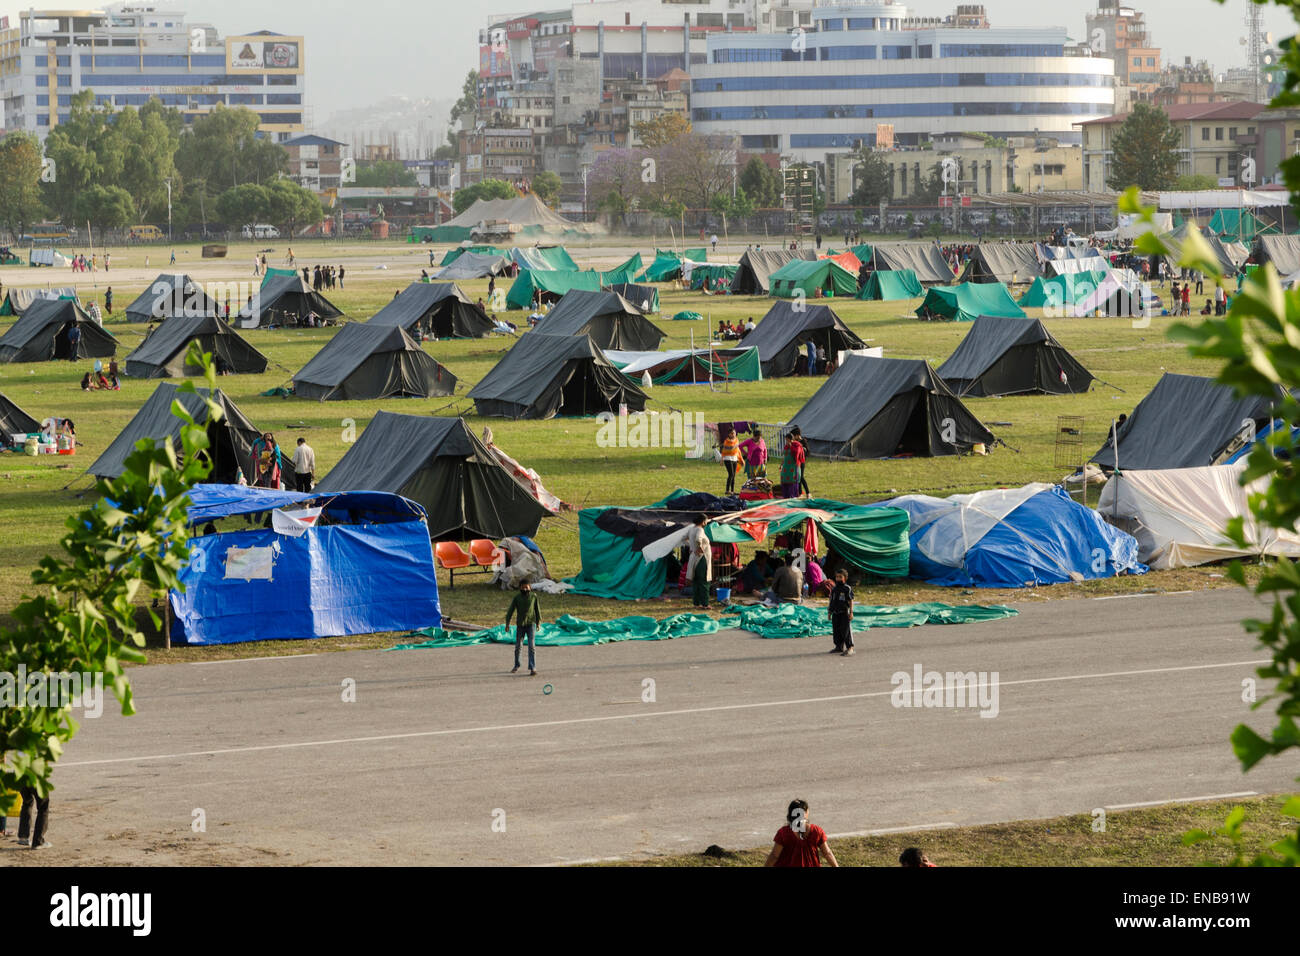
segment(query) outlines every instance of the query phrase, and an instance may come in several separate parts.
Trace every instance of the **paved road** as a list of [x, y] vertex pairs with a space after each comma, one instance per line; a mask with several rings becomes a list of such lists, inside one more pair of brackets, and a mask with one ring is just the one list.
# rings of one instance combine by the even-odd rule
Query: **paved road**
[[[833, 834], [1042, 817], [1137, 803], [1294, 787], [1290, 773], [1269, 763], [1243, 778], [1226, 736], [1240, 720], [1268, 727], [1267, 715], [1249, 715], [1240, 688], [1261, 656], [1237, 623], [1257, 606], [1241, 591], [1025, 603], [1016, 619], [970, 625], [870, 631], [853, 659], [823, 654], [830, 640], [766, 641], [744, 632], [597, 647], [541, 649], [539, 677], [508, 676], [509, 650], [499, 646], [422, 651], [337, 653], [289, 658], [148, 667], [133, 672], [139, 715], [86, 720], [56, 773], [55, 820], [46, 862], [536, 864], [768, 844], [792, 795], [810, 800], [813, 819]], [[891, 674], [922, 670], [988, 672], [997, 689], [997, 717], [981, 718], [979, 707], [899, 708], [891, 703]], [[645, 679], [654, 680], [654, 702], [642, 701]], [[191, 821], [201, 808], [207, 830], [195, 833]], [[347, 680], [355, 681], [356, 702], [343, 702]]]

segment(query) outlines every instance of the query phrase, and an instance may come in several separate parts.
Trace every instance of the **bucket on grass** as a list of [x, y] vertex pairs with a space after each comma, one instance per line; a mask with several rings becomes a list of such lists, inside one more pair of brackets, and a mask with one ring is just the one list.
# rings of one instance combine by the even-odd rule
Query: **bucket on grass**
[[719, 587], [716, 591], [717, 600], [721, 603], [726, 603], [730, 601], [731, 589]]

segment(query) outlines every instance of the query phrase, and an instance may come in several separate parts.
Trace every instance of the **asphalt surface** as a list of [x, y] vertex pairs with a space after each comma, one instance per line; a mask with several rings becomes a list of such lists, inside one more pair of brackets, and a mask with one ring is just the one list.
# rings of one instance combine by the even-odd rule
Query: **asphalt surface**
[[[1250, 714], [1241, 687], [1264, 657], [1238, 623], [1262, 607], [1243, 591], [1224, 591], [1024, 603], [1018, 617], [992, 623], [862, 631], [852, 659], [826, 654], [831, 639], [765, 640], [745, 632], [593, 647], [539, 648], [539, 676], [509, 675], [511, 649], [500, 646], [392, 652], [359, 652], [140, 668], [132, 672], [139, 714], [85, 720], [56, 772], [48, 863], [545, 864], [769, 844], [792, 796], [810, 800], [810, 818], [835, 835], [1037, 818], [1145, 803], [1293, 788], [1292, 771], [1270, 761], [1243, 777], [1227, 740], [1237, 722], [1271, 728], [1270, 712]], [[896, 707], [891, 676], [923, 671], [985, 672], [986, 713], [997, 690], [996, 717], [981, 717], [981, 707]], [[5, 863], [37, 861], [28, 855], [9, 840], [0, 850]]]

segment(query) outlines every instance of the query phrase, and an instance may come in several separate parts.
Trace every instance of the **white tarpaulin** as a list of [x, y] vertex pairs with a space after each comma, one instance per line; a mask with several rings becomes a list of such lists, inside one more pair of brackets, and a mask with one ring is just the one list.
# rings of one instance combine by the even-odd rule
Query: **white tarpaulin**
[[276, 533], [294, 537], [301, 537], [307, 530], [315, 525], [324, 507], [289, 510], [277, 510], [272, 513], [272, 527]]
[[1154, 224], [1141, 221], [1136, 214], [1120, 214], [1118, 218], [1118, 227], [1117, 232], [1120, 239], [1135, 239], [1145, 233], [1154, 231], [1158, 236], [1173, 231], [1173, 218], [1171, 213], [1155, 213], [1153, 216]]
[[1203, 210], [1227, 208], [1242, 208], [1290, 205], [1290, 195], [1288, 190], [1255, 190], [1224, 189], [1216, 190], [1159, 192], [1158, 207], [1163, 210], [1176, 209], [1196, 209]]
[[[1267, 478], [1243, 488], [1238, 482], [1245, 464], [1176, 469], [1124, 471], [1119, 478], [1112, 477], [1103, 488], [1097, 511], [1108, 521], [1133, 535], [1139, 543], [1139, 559], [1154, 569], [1189, 567], [1216, 561], [1244, 557], [1271, 555], [1300, 556], [1300, 535], [1261, 527], [1248, 515], [1247, 496], [1267, 489]], [[1250, 545], [1245, 551], [1227, 539], [1225, 532], [1229, 519], [1243, 516], [1245, 536]]]
[[1048, 268], [1053, 275], [1076, 274], [1088, 272], [1096, 272], [1107, 273], [1111, 271], [1111, 266], [1108, 259], [1100, 255], [1087, 258], [1083, 258], [1056, 260], [1049, 260], [1047, 264]]
[[227, 550], [225, 558], [225, 578], [237, 580], [272, 580], [275, 546], [243, 548], [232, 547]]

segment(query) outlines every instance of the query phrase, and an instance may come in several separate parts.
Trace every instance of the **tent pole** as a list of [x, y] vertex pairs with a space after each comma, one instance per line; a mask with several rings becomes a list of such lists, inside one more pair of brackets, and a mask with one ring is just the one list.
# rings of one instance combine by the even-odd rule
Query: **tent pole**
[[164, 597], [164, 646], [167, 650], [171, 648], [170, 630], [171, 626], [170, 596], [168, 591]]

